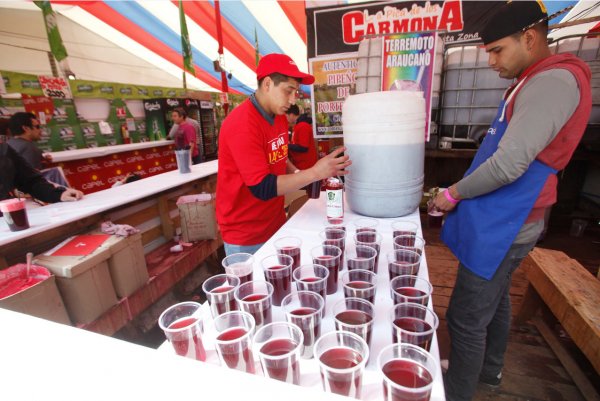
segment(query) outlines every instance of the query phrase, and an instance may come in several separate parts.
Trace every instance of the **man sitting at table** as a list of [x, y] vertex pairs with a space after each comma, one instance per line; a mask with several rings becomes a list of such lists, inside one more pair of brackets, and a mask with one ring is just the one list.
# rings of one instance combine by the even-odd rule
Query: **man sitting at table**
[[52, 162], [52, 158], [49, 154], [45, 154], [37, 146], [35, 142], [40, 141], [42, 132], [40, 125], [34, 114], [25, 112], [17, 112], [8, 120], [9, 127], [12, 137], [8, 140], [8, 144], [35, 169], [39, 171], [48, 181], [64, 187], [70, 187], [60, 167], [54, 167], [43, 169], [44, 165]]
[[22, 192], [28, 193], [37, 199], [49, 203], [54, 203], [62, 201], [75, 201], [83, 198], [82, 192], [72, 188], [57, 187], [42, 177], [40, 173], [33, 168], [11, 147], [6, 143], [0, 143], [0, 185], [0, 200], [2, 200], [14, 197], [13, 191], [17, 189]]
[[300, 83], [309, 85], [314, 82], [314, 77], [300, 71], [292, 59], [284, 54], [269, 54], [260, 59], [257, 69], [258, 90], [230, 113], [224, 121], [220, 132], [216, 200], [217, 218], [225, 245], [226, 254], [241, 252], [254, 253], [283, 225], [286, 219], [284, 208], [284, 194], [295, 191], [315, 181], [348, 173], [344, 169], [351, 164], [347, 156], [339, 156], [344, 151], [342, 147], [323, 158], [309, 169], [299, 170], [288, 159], [288, 124], [285, 113], [296, 101]]

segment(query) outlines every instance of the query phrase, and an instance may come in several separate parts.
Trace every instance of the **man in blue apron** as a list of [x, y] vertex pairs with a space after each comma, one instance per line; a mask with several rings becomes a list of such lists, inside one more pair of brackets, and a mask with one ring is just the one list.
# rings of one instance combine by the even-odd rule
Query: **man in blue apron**
[[491, 67], [502, 77], [517, 80], [506, 92], [493, 122], [470, 167], [463, 178], [433, 199], [433, 207], [448, 213], [441, 237], [460, 262], [456, 282], [446, 316], [451, 342], [449, 365], [445, 380], [446, 397], [449, 401], [471, 400], [479, 381], [496, 387], [501, 382], [503, 362], [510, 326], [510, 299], [509, 294], [511, 275], [535, 244], [544, 227], [543, 214], [556, 200], [556, 172], [566, 167], [585, 130], [591, 109], [590, 70], [584, 62], [569, 54], [552, 55], [547, 43], [547, 13], [542, 1], [514, 1], [503, 5], [488, 21], [481, 34]]

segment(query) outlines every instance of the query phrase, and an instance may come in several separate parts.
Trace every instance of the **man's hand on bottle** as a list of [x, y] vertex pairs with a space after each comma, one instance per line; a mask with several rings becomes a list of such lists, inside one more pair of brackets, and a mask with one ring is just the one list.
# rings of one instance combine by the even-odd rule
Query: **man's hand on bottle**
[[347, 155], [339, 156], [347, 149], [344, 147], [340, 147], [319, 160], [313, 167], [314, 168], [318, 179], [325, 179], [331, 177], [347, 175], [349, 171], [345, 169], [352, 164], [352, 162]]

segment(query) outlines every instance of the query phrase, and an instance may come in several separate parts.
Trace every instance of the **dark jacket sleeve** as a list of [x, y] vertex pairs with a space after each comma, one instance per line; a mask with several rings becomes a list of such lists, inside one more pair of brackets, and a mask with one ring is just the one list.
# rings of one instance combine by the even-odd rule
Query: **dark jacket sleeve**
[[3, 171], [2, 172], [3, 177], [2, 183], [3, 188], [2, 193], [10, 191], [14, 188], [31, 195], [35, 198], [48, 203], [55, 203], [60, 201], [60, 196], [65, 189], [61, 187], [57, 188], [46, 180], [43, 176], [34, 169], [19, 155], [10, 146], [3, 146], [0, 152], [0, 157], [5, 159], [2, 164]]

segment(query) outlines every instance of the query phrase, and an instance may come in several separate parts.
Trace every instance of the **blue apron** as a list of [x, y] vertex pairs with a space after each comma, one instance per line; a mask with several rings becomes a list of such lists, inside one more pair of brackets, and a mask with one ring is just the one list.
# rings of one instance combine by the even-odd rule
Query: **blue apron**
[[[442, 239], [462, 264], [475, 274], [490, 281], [522, 227], [550, 174], [555, 174], [556, 170], [540, 162], [535, 160], [524, 174], [515, 181], [487, 194], [470, 199], [462, 200], [453, 212], [448, 214], [441, 235]], [[502, 137], [506, 130], [508, 123], [504, 117], [506, 105], [510, 102], [513, 94], [517, 92], [516, 87], [507, 99], [502, 101], [495, 119], [465, 176], [467, 176], [494, 154]]]

